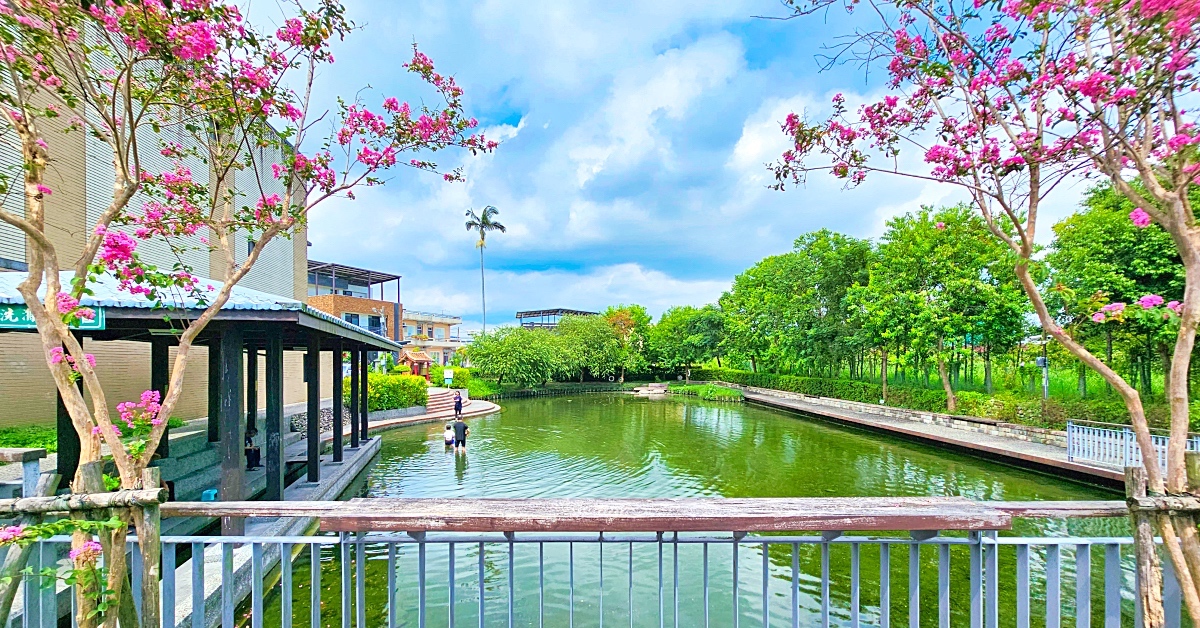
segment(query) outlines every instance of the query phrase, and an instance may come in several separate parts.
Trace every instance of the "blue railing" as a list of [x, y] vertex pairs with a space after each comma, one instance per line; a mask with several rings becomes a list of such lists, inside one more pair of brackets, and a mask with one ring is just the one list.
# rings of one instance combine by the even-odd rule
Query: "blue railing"
[[[805, 533], [611, 532], [579, 532], [579, 525], [514, 511], [539, 532], [348, 531], [307, 536], [167, 536], [162, 539], [161, 604], [164, 628], [335, 626], [572, 626], [926, 626], [983, 628], [1074, 625], [1079, 628], [1139, 625], [1131, 539], [1120, 537], [1013, 537], [986, 530], [917, 530], [907, 533], [847, 535], [835, 529]], [[53, 628], [72, 601], [27, 575], [21, 628]], [[1120, 514], [1121, 502], [1051, 503], [1010, 509], [1013, 515], [1080, 512], [1084, 516]], [[1168, 627], [1181, 626], [1180, 586], [1167, 565], [1164, 592]], [[902, 519], [865, 519], [860, 511], [815, 514], [817, 521], [841, 526], [852, 520], [873, 530]], [[35, 567], [52, 564], [70, 544], [65, 536], [38, 544]], [[433, 527], [488, 527], [490, 523], [450, 513]], [[140, 596], [140, 551], [131, 541], [134, 597]], [[697, 503], [748, 502], [763, 505], [773, 500], [689, 500]], [[382, 507], [347, 526], [361, 529]], [[944, 509], [943, 521], [963, 521], [964, 515]], [[338, 505], [342, 516], [367, 499]], [[759, 527], [775, 525], [769, 518], [756, 520]], [[282, 507], [298, 510], [309, 506], [300, 502]]]
[[[1128, 426], [1109, 424], [1068, 422], [1066, 431], [1068, 460], [1089, 462], [1118, 468], [1144, 466], [1142, 454], [1132, 429]], [[1168, 436], [1156, 430], [1151, 436], [1161, 470], [1166, 468]], [[1186, 451], [1200, 451], [1200, 434], [1189, 434]]]

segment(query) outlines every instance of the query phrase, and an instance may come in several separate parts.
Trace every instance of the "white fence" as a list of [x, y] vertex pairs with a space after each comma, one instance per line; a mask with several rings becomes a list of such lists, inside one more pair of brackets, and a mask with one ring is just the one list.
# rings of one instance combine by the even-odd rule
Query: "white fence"
[[[1067, 422], [1067, 441], [1068, 461], [1084, 461], [1123, 468], [1131, 466], [1144, 466], [1141, 452], [1132, 429], [1128, 427], [1114, 425], [1108, 426], [1079, 424], [1072, 422]], [[1159, 434], [1152, 434], [1160, 470], [1166, 468], [1168, 436]], [[1189, 434], [1186, 451], [1200, 451], [1200, 434]]]

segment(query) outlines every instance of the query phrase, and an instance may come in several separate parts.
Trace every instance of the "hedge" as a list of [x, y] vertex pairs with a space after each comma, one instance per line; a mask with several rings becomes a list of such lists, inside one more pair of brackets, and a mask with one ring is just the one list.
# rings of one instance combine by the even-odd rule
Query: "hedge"
[[[958, 391], [958, 414], [987, 418], [1015, 423], [1063, 430], [1068, 420], [1129, 424], [1129, 415], [1123, 403], [1116, 399], [1065, 400], [1052, 398], [1044, 402], [1039, 398], [1029, 398], [1006, 392], [990, 395], [972, 391]], [[729, 369], [693, 369], [691, 379], [705, 381], [722, 381], [742, 385], [866, 403], [879, 404], [882, 396], [881, 384], [851, 380], [818, 378], [768, 373], [758, 373]], [[888, 406], [935, 412], [946, 412], [946, 396], [943, 390], [888, 384]], [[1167, 427], [1169, 423], [1169, 407], [1163, 403], [1148, 403], [1144, 405], [1149, 423], [1156, 427]], [[1200, 428], [1200, 402], [1192, 405], [1192, 429]]]
[[[425, 405], [428, 400], [427, 383], [423, 376], [381, 374], [372, 372], [367, 377], [368, 389], [368, 407], [369, 411], [397, 409]], [[349, 402], [349, 390], [345, 393], [347, 405]]]

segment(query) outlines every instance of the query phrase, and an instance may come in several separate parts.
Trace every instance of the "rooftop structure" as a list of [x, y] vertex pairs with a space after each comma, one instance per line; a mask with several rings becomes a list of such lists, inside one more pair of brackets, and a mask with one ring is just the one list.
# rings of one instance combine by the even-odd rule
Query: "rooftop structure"
[[374, 286], [379, 285], [382, 297], [383, 284], [393, 281], [396, 282], [397, 295], [399, 295], [401, 275], [329, 262], [324, 262], [310, 259], [307, 263], [308, 273], [308, 296], [332, 294], [372, 299]]
[[563, 316], [571, 315], [578, 316], [598, 315], [598, 312], [585, 311], [563, 308], [522, 311], [516, 313], [516, 318], [522, 327], [554, 329]]
[[456, 352], [465, 344], [459, 336], [458, 326], [462, 323], [462, 317], [440, 313], [435, 313], [407, 310], [403, 311], [404, 338], [429, 356], [434, 364], [448, 365]]
[[[400, 299], [400, 283], [401, 275], [392, 273], [355, 267], [337, 263], [308, 260], [308, 304], [352, 324], [360, 326], [399, 343], [402, 338], [400, 321], [403, 308]], [[396, 297], [394, 301], [384, 300], [384, 284], [395, 281]], [[378, 292], [373, 288], [379, 286]]]

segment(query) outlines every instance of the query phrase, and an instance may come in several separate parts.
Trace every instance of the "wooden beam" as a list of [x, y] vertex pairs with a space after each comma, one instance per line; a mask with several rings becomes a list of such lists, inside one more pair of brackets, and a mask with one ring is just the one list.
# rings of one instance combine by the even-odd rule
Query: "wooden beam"
[[988, 530], [1010, 529], [1012, 516], [985, 503], [959, 498], [863, 498], [635, 499], [485, 499], [463, 500], [435, 498], [400, 499], [376, 498], [334, 502], [243, 502], [239, 503], [173, 502], [162, 505], [163, 516], [320, 517], [323, 531], [403, 531], [518, 532], [805, 531]]
[[308, 455], [307, 468], [307, 481], [313, 483], [318, 482], [320, 478], [319, 466], [320, 462], [319, 457], [321, 441], [319, 420], [320, 416], [320, 337], [315, 333], [310, 333], [307, 340], [307, 350], [305, 359], [307, 390], [307, 451]]
[[359, 370], [360, 352], [358, 346], [351, 346], [350, 351], [350, 369], [351, 373], [350, 384], [351, 444], [352, 449], [360, 447], [358, 426], [359, 418], [359, 380], [361, 375]]
[[332, 381], [332, 441], [333, 451], [332, 458], [333, 462], [343, 462], [344, 407], [343, 394], [343, 344], [341, 338], [335, 338], [331, 340], [332, 360], [332, 367], [331, 371]]
[[[221, 401], [220, 373], [221, 369], [221, 348], [219, 336], [213, 336], [208, 343], [208, 374], [207, 439], [211, 444], [220, 441], [220, 428], [219, 417]], [[210, 323], [209, 328], [215, 327]]]
[[47, 451], [43, 448], [0, 448], [0, 462], [6, 463], [27, 462], [38, 460], [46, 457]]
[[360, 399], [359, 408], [361, 420], [359, 427], [359, 431], [360, 443], [364, 443], [369, 439], [368, 432], [368, 417], [369, 413], [368, 400], [368, 378], [369, 362], [367, 358], [367, 350], [364, 346], [360, 363]]
[[1113, 517], [1126, 517], [1130, 514], [1127, 504], [1123, 501], [1116, 500], [1108, 501], [1083, 501], [1027, 502], [995, 502], [994, 507], [1008, 513], [1014, 517], [1027, 518], [1090, 518]]
[[[220, 350], [219, 389], [220, 402], [219, 409], [221, 466], [218, 490], [221, 501], [239, 501], [245, 498], [245, 482], [243, 430], [243, 402], [242, 398], [243, 368], [243, 343], [241, 330], [230, 325], [223, 330], [219, 340]], [[227, 517], [222, 520], [222, 535], [244, 535], [245, 524], [244, 519]]]
[[[169, 384], [169, 351], [171, 340], [163, 337], [153, 337], [151, 343], [150, 389], [160, 393], [160, 400], [165, 399], [167, 394], [167, 388]], [[156, 450], [157, 457], [166, 458], [170, 455], [169, 443], [170, 433], [169, 425], [165, 428]], [[160, 417], [165, 421], [170, 417]]]
[[282, 334], [278, 326], [273, 326], [267, 330], [266, 357], [266, 414], [265, 461], [267, 484], [264, 496], [265, 500], [276, 501], [284, 499], [286, 464], [284, 460], [285, 449], [283, 439], [284, 429], [283, 406], [283, 357]]

